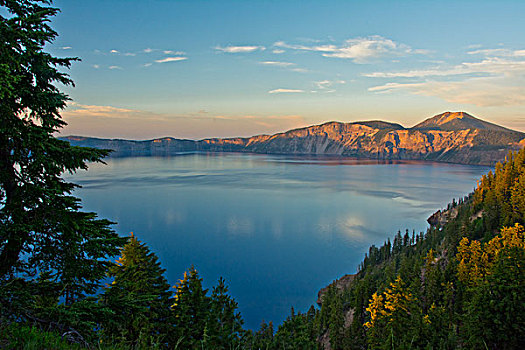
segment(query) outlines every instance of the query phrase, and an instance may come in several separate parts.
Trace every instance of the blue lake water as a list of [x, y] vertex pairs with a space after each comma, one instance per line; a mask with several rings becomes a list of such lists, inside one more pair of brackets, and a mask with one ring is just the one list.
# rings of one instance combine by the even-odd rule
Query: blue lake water
[[316, 301], [318, 290], [346, 273], [353, 273], [371, 244], [380, 245], [399, 230], [426, 231], [426, 219], [437, 210], [472, 191], [478, 178], [490, 169], [485, 167], [422, 162], [383, 162], [364, 160], [312, 157], [308, 158], [249, 154], [202, 154], [196, 153], [165, 158], [147, 157], [108, 159], [107, 165], [93, 164], [88, 171], [82, 171], [68, 178], [84, 187], [75, 192], [83, 201], [84, 208], [116, 222], [114, 229], [123, 236], [132, 232], [155, 252], [167, 270], [166, 277], [173, 286], [193, 263], [204, 280], [205, 287], [211, 288], [222, 275], [230, 285], [230, 293], [237, 299], [247, 328], [257, 328], [263, 319], [278, 324], [288, 315], [291, 307], [304, 312]]

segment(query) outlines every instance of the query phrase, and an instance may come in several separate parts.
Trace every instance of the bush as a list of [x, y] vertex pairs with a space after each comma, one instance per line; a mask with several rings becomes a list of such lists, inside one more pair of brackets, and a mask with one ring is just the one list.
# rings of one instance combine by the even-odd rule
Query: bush
[[48, 349], [56, 350], [83, 349], [83, 347], [76, 344], [70, 343], [59, 334], [57, 333], [44, 331], [34, 326], [24, 325], [17, 323], [13, 323], [6, 326], [0, 326], [0, 348], [4, 349], [44, 350]]

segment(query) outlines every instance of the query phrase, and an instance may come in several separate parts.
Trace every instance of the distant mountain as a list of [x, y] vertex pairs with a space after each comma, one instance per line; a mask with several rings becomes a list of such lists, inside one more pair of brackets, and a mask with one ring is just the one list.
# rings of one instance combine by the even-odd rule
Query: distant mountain
[[411, 129], [418, 130], [435, 130], [456, 131], [468, 129], [487, 130], [508, 132], [512, 130], [476, 118], [465, 112], [446, 112], [428, 119], [416, 125]]
[[428, 119], [408, 129], [398, 124], [379, 121], [369, 121], [349, 123], [331, 122], [292, 130], [272, 135], [261, 135], [245, 138], [214, 138], [195, 141], [168, 137], [144, 141], [113, 139], [105, 139], [71, 136], [62, 138], [74, 145], [113, 149], [113, 157], [138, 156], [168, 156], [183, 152], [201, 151], [206, 152], [244, 152], [278, 154], [315, 155], [331, 155], [378, 159], [428, 160], [467, 164], [492, 165], [504, 159], [509, 150], [516, 150], [525, 146], [525, 134], [478, 119], [464, 112], [447, 112]]

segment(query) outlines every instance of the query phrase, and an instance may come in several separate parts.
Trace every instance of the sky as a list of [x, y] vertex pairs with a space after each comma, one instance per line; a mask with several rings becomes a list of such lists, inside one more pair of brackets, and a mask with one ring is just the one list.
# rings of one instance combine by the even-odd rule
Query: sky
[[410, 127], [425, 119], [446, 111], [465, 111], [479, 118], [525, 132], [525, 1], [391, 1], [313, 1], [309, 0], [263, 1], [88, 0], [84, 1], [58, 0], [53, 4], [62, 10], [51, 23], [60, 36], [47, 49], [56, 56], [79, 56], [83, 61], [74, 63], [69, 71], [76, 87], [60, 87], [73, 99], [62, 114], [68, 125], [61, 134], [113, 138], [146, 139], [168, 136], [191, 139], [243, 136], [273, 133], [328, 121], [384, 120]]

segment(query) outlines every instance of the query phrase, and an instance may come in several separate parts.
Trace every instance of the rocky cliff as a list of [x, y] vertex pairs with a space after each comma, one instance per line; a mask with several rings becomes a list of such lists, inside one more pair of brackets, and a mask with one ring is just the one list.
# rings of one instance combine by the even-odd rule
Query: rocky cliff
[[271, 135], [260, 135], [247, 138], [237, 138], [193, 140], [175, 139], [169, 137], [144, 141], [118, 140], [101, 139], [73, 136], [62, 138], [76, 145], [112, 149], [114, 157], [135, 156], [168, 156], [183, 152], [203, 151], [220, 152], [244, 152], [280, 154], [329, 155], [383, 159], [428, 160], [468, 164], [491, 165], [504, 159], [509, 150], [517, 150], [525, 145], [525, 134], [483, 121], [463, 112], [447, 112], [428, 119], [411, 128], [405, 128], [401, 125], [379, 121], [356, 122], [352, 123], [330, 122]]

